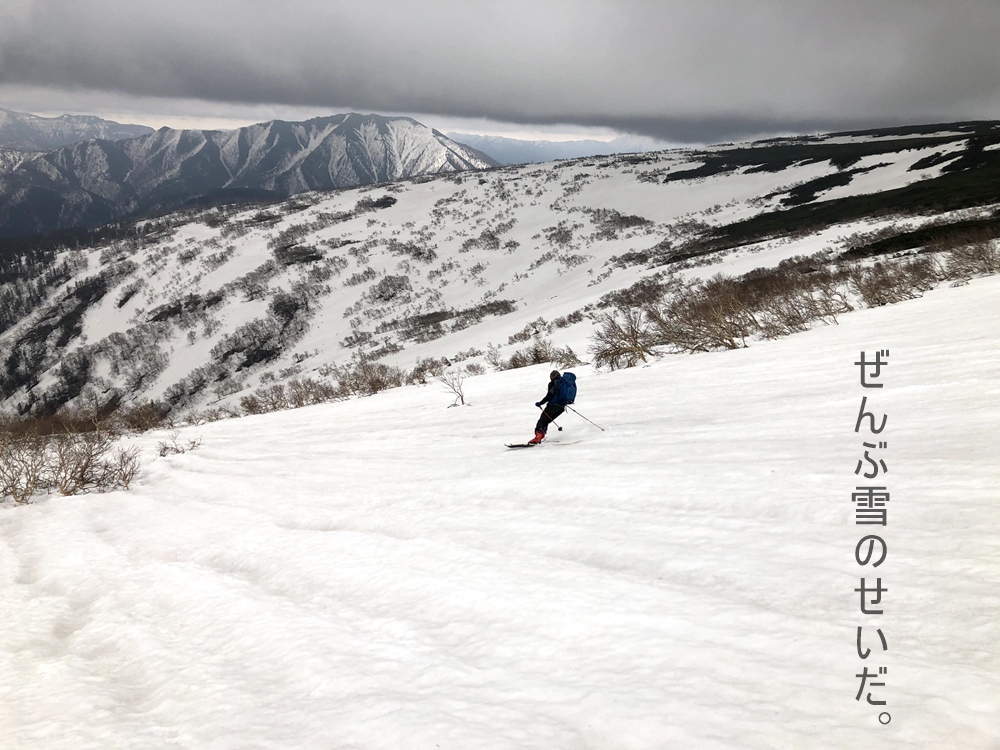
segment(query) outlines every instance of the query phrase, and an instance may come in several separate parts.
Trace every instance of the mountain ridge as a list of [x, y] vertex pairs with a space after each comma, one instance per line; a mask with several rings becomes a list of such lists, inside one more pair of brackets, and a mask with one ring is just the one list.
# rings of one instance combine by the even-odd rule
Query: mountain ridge
[[30, 153], [49, 151], [83, 141], [99, 139], [118, 140], [142, 136], [153, 132], [153, 128], [141, 125], [119, 123], [93, 116], [66, 114], [51, 118], [0, 108], [0, 149]]
[[637, 153], [668, 150], [677, 146], [643, 136], [620, 136], [609, 141], [589, 140], [554, 141], [517, 139], [500, 136], [487, 136], [448, 132], [447, 137], [476, 149], [492, 158], [504, 166], [545, 162], [558, 160], [627, 153]]
[[280, 198], [309, 190], [325, 190], [392, 181], [418, 175], [491, 168], [496, 163], [472, 149], [452, 141], [412, 119], [350, 113], [297, 122], [274, 120], [231, 130], [176, 130], [165, 127], [146, 135], [117, 141], [91, 140], [25, 158], [0, 177], [0, 236], [23, 236], [76, 227], [93, 227], [130, 216], [162, 213], [209, 195], [221, 197], [228, 192], [247, 190]]

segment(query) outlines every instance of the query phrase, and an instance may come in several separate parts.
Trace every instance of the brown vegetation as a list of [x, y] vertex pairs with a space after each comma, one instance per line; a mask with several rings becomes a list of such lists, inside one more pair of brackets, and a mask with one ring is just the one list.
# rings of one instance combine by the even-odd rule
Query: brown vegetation
[[836, 324], [839, 315], [860, 306], [875, 307], [919, 297], [947, 279], [960, 283], [973, 276], [1000, 272], [1000, 253], [993, 241], [979, 241], [959, 246], [927, 248], [923, 253], [879, 260], [872, 263], [833, 263], [822, 255], [790, 258], [772, 269], [759, 269], [736, 278], [719, 274], [707, 280], [687, 283], [660, 274], [643, 280], [632, 287], [606, 296], [601, 305], [611, 310], [597, 318], [598, 326], [592, 339], [591, 353], [596, 365], [615, 369], [634, 366], [661, 352], [698, 352], [742, 348], [753, 338], [771, 339], [803, 331], [818, 323]]

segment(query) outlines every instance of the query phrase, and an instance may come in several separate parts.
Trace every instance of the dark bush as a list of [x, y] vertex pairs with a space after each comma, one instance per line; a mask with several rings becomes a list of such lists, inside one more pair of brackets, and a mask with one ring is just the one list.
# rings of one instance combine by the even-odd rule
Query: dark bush
[[278, 264], [284, 267], [288, 267], [294, 265], [311, 263], [319, 261], [324, 258], [324, 251], [308, 245], [302, 245], [292, 244], [276, 248], [273, 252], [274, 257]]
[[383, 278], [369, 289], [369, 296], [372, 301], [376, 303], [387, 303], [392, 301], [405, 292], [410, 291], [412, 288], [408, 277], [403, 275], [391, 275]]

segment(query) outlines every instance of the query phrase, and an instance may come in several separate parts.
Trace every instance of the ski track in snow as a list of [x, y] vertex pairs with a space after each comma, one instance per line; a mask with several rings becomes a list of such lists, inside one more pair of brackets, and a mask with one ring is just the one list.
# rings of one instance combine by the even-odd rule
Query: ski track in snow
[[[1000, 516], [996, 507], [1000, 278], [930, 292], [924, 299], [843, 316], [841, 324], [723, 354], [668, 357], [649, 366], [610, 374], [580, 368], [578, 410], [606, 428], [605, 433], [568, 412], [550, 439], [577, 445], [508, 452], [502, 443], [530, 437], [548, 366], [468, 378], [466, 407], [446, 408], [450, 397], [439, 384], [398, 389], [375, 397], [188, 428], [178, 438], [203, 442], [186, 454], [156, 458], [155, 447], [168, 433], [142, 435], [144, 471], [131, 492], [40, 500], [29, 507], [0, 506], [0, 625], [0, 744], [5, 750], [75, 748], [1000, 748], [1000, 596]], [[851, 499], [861, 441], [853, 428], [862, 396], [887, 419], [889, 527], [854, 526]], [[858, 612], [855, 544], [866, 533], [882, 533], [889, 545], [884, 616], [867, 619]], [[893, 723], [879, 727], [877, 710], [853, 699], [858, 689], [855, 628], [883, 628], [890, 649], [865, 663], [889, 667], [884, 693]], [[891, 350], [881, 390], [860, 388], [855, 363], [860, 351]]]

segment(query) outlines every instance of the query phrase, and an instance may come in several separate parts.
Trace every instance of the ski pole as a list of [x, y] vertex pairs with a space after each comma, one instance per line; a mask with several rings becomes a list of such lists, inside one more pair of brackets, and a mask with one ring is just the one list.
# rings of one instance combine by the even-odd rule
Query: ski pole
[[582, 418], [586, 421], [597, 427], [603, 431], [607, 431], [599, 425], [598, 425], [587, 418], [571, 407], [567, 405], [566, 408], [573, 412]]
[[[562, 431], [563, 429], [561, 426], [556, 423], [553, 419], [549, 418], [549, 422], [554, 425], [555, 425], [558, 431]], [[544, 415], [544, 407], [537, 407], [542, 410]]]

